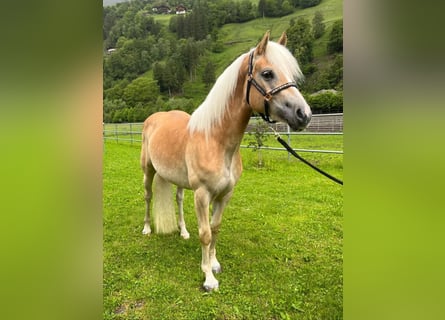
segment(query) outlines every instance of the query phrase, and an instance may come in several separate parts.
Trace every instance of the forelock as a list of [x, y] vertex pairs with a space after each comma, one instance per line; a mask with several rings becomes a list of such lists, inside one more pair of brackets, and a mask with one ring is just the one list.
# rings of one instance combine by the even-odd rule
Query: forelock
[[275, 42], [269, 41], [267, 46], [265, 55], [267, 60], [271, 63], [282, 73], [287, 77], [296, 81], [303, 80], [304, 77], [296, 59], [289, 50], [285, 47]]

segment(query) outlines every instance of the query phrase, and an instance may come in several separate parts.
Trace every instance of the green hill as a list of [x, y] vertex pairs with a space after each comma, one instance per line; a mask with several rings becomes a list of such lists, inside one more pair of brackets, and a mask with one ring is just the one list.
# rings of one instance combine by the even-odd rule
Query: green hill
[[[263, 35], [265, 31], [270, 30], [272, 39], [278, 39], [282, 32], [289, 28], [289, 24], [292, 19], [297, 19], [300, 17], [306, 17], [310, 22], [317, 10], [323, 13], [326, 29], [324, 35], [319, 39], [315, 40], [313, 49], [314, 55], [314, 63], [322, 70], [328, 66], [332, 61], [333, 57], [329, 56], [326, 49], [328, 40], [329, 33], [334, 22], [343, 19], [343, 0], [324, 0], [317, 6], [304, 9], [298, 9], [292, 14], [283, 17], [275, 18], [260, 18], [244, 23], [233, 23], [224, 25], [220, 30], [219, 36], [224, 44], [224, 51], [220, 53], [210, 53], [210, 60], [215, 63], [217, 76], [235, 59], [240, 55], [256, 45]], [[201, 83], [186, 83], [183, 94], [187, 97], [193, 97], [195, 101], [204, 99], [208, 90], [206, 91]], [[166, 16], [160, 16], [164, 23], [165, 23]], [[200, 95], [199, 99], [196, 95]]]
[[[321, 89], [333, 89], [342, 90], [342, 54], [328, 54], [327, 46], [332, 28], [335, 24], [343, 19], [342, 0], [322, 0], [319, 5], [304, 9], [296, 8], [293, 14], [275, 18], [262, 17], [251, 20], [253, 16], [249, 17], [244, 23], [226, 23], [241, 15], [232, 15], [230, 8], [224, 6], [239, 0], [228, 0], [224, 2], [212, 2], [214, 10], [217, 3], [219, 8], [216, 14], [197, 7], [183, 18], [176, 15], [161, 15], [152, 14], [152, 1], [134, 0], [112, 6], [104, 7], [104, 122], [139, 121], [155, 111], [178, 108], [191, 113], [204, 99], [211, 88], [204, 83], [204, 71], [210, 64], [216, 78], [237, 57], [255, 46], [267, 30], [271, 30], [271, 39], [275, 40], [294, 23], [299, 24], [299, 18], [303, 17], [308, 21], [306, 31], [297, 33], [293, 30], [294, 48], [300, 48], [302, 44], [295, 45], [299, 35], [307, 35], [314, 16], [317, 11], [322, 12], [325, 31], [321, 37], [312, 42], [312, 59], [304, 63], [299, 61], [307, 80], [299, 87], [307, 99], [311, 99], [310, 94]], [[192, 17], [199, 19], [225, 19], [225, 24], [219, 23], [222, 27], [215, 29], [200, 31], [201, 36], [183, 34], [178, 40], [179, 31], [187, 29], [179, 26], [180, 19], [192, 21]], [[308, 101], [320, 112], [327, 112], [342, 109], [342, 96], [334, 98], [319, 97], [314, 101]], [[189, 50], [198, 50], [201, 56], [193, 66], [187, 52]], [[176, 29], [170, 27], [171, 20], [175, 18]], [[251, 0], [256, 6], [259, 1]], [[251, 8], [257, 15], [257, 8]], [[192, 36], [195, 40], [185, 39]], [[238, 1], [245, 4], [246, 0]], [[195, 20], [195, 26], [200, 23]], [[182, 74], [182, 79], [176, 78]]]
[[326, 26], [326, 30], [323, 37], [315, 42], [314, 50], [315, 58], [323, 56], [327, 54], [326, 49], [328, 35], [333, 22], [343, 18], [342, 6], [343, 0], [324, 0], [317, 6], [304, 9], [297, 9], [295, 13], [279, 18], [259, 18], [245, 23], [224, 25], [221, 30], [222, 39], [226, 44], [225, 52], [221, 55], [232, 55], [234, 59], [240, 54], [255, 46], [266, 30], [270, 30], [272, 39], [277, 39], [289, 26], [290, 21], [299, 17], [306, 17], [311, 21], [316, 11], [322, 12]]

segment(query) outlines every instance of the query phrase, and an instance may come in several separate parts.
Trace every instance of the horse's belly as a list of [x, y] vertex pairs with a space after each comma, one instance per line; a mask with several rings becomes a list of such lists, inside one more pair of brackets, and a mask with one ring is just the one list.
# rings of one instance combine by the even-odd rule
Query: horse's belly
[[177, 186], [182, 188], [191, 189], [188, 179], [187, 173], [187, 169], [185, 167], [183, 168], [178, 167], [174, 168], [169, 168], [165, 166], [159, 167], [157, 169], [155, 165], [155, 168], [158, 174], [171, 183]]
[[190, 116], [184, 112], [174, 111], [169, 112], [159, 113], [152, 116], [153, 122], [148, 144], [149, 151], [149, 155], [152, 164], [158, 174], [168, 181], [180, 187], [186, 188], [190, 188], [187, 169], [185, 161], [185, 146], [187, 145], [188, 137], [187, 123]]
[[190, 189], [190, 186], [188, 178], [188, 171], [184, 161], [182, 161], [173, 157], [165, 157], [165, 153], [159, 152], [161, 153], [154, 153], [151, 158], [152, 164], [156, 172], [163, 178], [171, 183], [180, 187]]

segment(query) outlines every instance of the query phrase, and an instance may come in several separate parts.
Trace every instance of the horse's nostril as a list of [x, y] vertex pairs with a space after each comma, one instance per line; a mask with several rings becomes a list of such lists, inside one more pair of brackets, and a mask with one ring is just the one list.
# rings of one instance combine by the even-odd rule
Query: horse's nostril
[[305, 119], [305, 116], [301, 109], [302, 108], [298, 108], [296, 112], [297, 116], [297, 118], [299, 118], [301, 120]]

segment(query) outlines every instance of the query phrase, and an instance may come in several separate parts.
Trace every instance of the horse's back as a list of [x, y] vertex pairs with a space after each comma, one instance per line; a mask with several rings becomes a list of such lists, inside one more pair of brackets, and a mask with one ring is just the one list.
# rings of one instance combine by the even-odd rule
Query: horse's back
[[173, 122], [177, 125], [184, 124], [187, 126], [190, 116], [189, 114], [183, 111], [177, 110], [173, 110], [171, 111], [157, 112], [151, 115], [145, 120], [144, 125], [144, 132], [149, 129], [153, 129], [162, 126], [166, 125]]
[[156, 172], [164, 178], [177, 185], [184, 187], [188, 187], [187, 170], [185, 162], [185, 151], [189, 136], [188, 128], [187, 128], [190, 115], [185, 112], [177, 110], [154, 113], [145, 120], [143, 131], [142, 158], [142, 166], [147, 165], [153, 166]]

